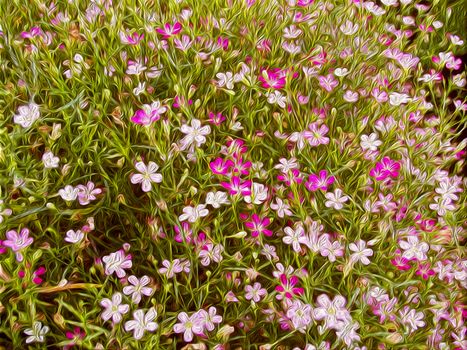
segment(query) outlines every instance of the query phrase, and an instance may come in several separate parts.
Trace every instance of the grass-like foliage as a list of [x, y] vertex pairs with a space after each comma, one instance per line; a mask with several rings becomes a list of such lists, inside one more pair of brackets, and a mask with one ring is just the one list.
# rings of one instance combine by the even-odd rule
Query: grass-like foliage
[[466, 118], [465, 30], [466, 6], [463, 1], [361, 0], [0, 0], [0, 349], [297, 349], [411, 349], [467, 349], [465, 290], [467, 286], [465, 178], [463, 174]]

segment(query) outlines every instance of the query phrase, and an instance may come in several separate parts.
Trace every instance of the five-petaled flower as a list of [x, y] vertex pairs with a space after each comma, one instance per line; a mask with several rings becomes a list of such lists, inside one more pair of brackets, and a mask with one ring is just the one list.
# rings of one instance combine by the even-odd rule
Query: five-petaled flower
[[151, 161], [147, 165], [140, 161], [135, 164], [135, 168], [139, 171], [139, 173], [133, 174], [130, 179], [131, 183], [135, 184], [142, 183], [142, 189], [145, 193], [151, 191], [152, 187], [152, 183], [158, 183], [162, 182], [162, 176], [160, 173], [156, 173], [159, 167], [155, 162]]

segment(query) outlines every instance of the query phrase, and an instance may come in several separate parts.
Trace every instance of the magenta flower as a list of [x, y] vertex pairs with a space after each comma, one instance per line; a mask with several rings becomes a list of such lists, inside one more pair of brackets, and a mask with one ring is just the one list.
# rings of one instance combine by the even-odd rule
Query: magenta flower
[[278, 181], [282, 181], [283, 182], [288, 186], [289, 186], [293, 183], [298, 183], [296, 184], [302, 183], [303, 179], [302, 179], [300, 171], [297, 169], [293, 169], [286, 173], [282, 173], [277, 176]]
[[230, 183], [228, 182], [221, 182], [221, 184], [224, 188], [228, 190], [230, 195], [233, 195], [240, 194], [243, 196], [247, 196], [251, 195], [251, 186], [252, 182], [250, 180], [244, 181], [243, 181], [238, 177], [237, 176], [233, 176]]
[[305, 187], [310, 191], [316, 191], [319, 189], [323, 191], [327, 191], [328, 186], [330, 186], [335, 181], [335, 177], [333, 176], [328, 176], [328, 172], [325, 170], [321, 170], [318, 175], [312, 174], [310, 174], [308, 180], [305, 184]]
[[326, 76], [320, 76], [318, 77], [319, 81], [319, 85], [328, 92], [331, 92], [334, 88], [338, 86], [338, 82], [331, 73]]
[[391, 264], [397, 268], [399, 270], [407, 270], [411, 268], [411, 264], [410, 266], [409, 262], [412, 261], [404, 257], [400, 254], [401, 252], [398, 248], [395, 253], [396, 253], [395, 257], [392, 259], [391, 260]]
[[137, 110], [133, 116], [131, 117], [131, 121], [136, 124], [147, 126], [151, 125], [154, 122], [159, 120], [162, 114], [167, 111], [167, 107], [161, 105], [160, 101], [154, 101], [151, 105], [145, 104], [142, 107], [142, 109]]
[[209, 122], [213, 124], [218, 126], [222, 124], [222, 122], [226, 120], [226, 119], [220, 112], [218, 113], [209, 112]]
[[182, 28], [182, 27], [181, 23], [177, 22], [175, 24], [171, 25], [170, 23], [166, 23], [163, 28], [158, 28], [157, 27], [156, 32], [162, 35], [164, 39], [170, 38], [172, 36], [176, 35], [181, 32]]
[[136, 45], [144, 38], [144, 34], [139, 34], [136, 32], [130, 34], [122, 32], [120, 32], [120, 37], [121, 41], [123, 44]]
[[276, 68], [272, 69], [263, 69], [258, 79], [262, 82], [261, 86], [265, 88], [282, 89], [285, 85], [286, 81], [285, 76], [286, 78], [286, 73], [280, 69], [279, 68]]
[[271, 220], [267, 217], [262, 218], [257, 215], [258, 214], [253, 214], [251, 218], [251, 221], [246, 222], [245, 225], [251, 231], [252, 235], [252, 237], [256, 237], [260, 235], [261, 234], [263, 234], [267, 236], [272, 236], [273, 232], [265, 228], [271, 223]]
[[215, 174], [222, 175], [227, 175], [231, 166], [235, 165], [233, 161], [229, 159], [224, 161], [222, 158], [218, 157], [212, 162], [210, 162], [210, 167], [211, 171]]
[[294, 295], [301, 295], [304, 293], [304, 289], [296, 286], [298, 284], [299, 280], [297, 276], [293, 276], [289, 278], [284, 274], [281, 274], [279, 278], [281, 284], [277, 286], [276, 286], [275, 290], [280, 293], [275, 297], [279, 300], [283, 299], [283, 295], [284, 296], [289, 299], [292, 299]]
[[309, 130], [305, 130], [304, 132], [304, 136], [308, 141], [311, 146], [315, 147], [320, 145], [321, 144], [328, 144], [329, 142], [329, 138], [325, 136], [329, 130], [329, 129], [325, 124], [319, 125], [319, 123], [318, 122], [314, 122], [309, 125]]
[[435, 271], [432, 269], [431, 268], [430, 263], [427, 263], [423, 264], [419, 264], [416, 273], [416, 275], [421, 276], [422, 278], [426, 280], [430, 277], [434, 275], [435, 275]]
[[28, 236], [30, 232], [28, 228], [23, 228], [19, 234], [14, 230], [6, 231], [6, 237], [7, 239], [3, 241], [3, 246], [8, 247], [15, 253], [17, 262], [21, 262], [23, 260], [23, 256], [21, 253], [21, 251], [33, 243], [33, 238]]
[[238, 157], [240, 158], [236, 158], [235, 161], [232, 171], [234, 173], [239, 173], [242, 175], [247, 175], [249, 174], [249, 170], [251, 167], [253, 162], [249, 161], [244, 162], [242, 157]]
[[381, 162], [378, 162], [374, 168], [370, 170], [370, 176], [374, 177], [376, 180], [380, 181], [385, 179], [389, 177], [397, 178], [399, 174], [400, 167], [400, 163], [396, 161], [392, 160], [388, 157], [384, 157]]

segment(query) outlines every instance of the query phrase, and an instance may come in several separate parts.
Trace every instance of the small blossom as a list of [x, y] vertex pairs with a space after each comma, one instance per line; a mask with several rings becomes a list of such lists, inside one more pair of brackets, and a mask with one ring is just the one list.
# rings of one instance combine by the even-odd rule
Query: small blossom
[[150, 287], [146, 287], [150, 282], [149, 276], [144, 276], [139, 279], [136, 276], [132, 275], [128, 277], [128, 281], [131, 285], [123, 287], [123, 293], [126, 295], [131, 295], [133, 303], [138, 304], [141, 300], [142, 295], [150, 296], [154, 290]]
[[189, 206], [183, 207], [183, 212], [184, 213], [179, 216], [179, 221], [182, 222], [188, 220], [188, 222], [193, 223], [197, 221], [199, 219], [208, 215], [210, 210], [206, 209], [206, 204], [200, 204], [195, 207]]
[[48, 151], [44, 153], [42, 157], [42, 161], [44, 165], [45, 168], [49, 169], [53, 168], [57, 168], [59, 165], [59, 158], [55, 156], [54, 155], [51, 151]]
[[257, 303], [261, 300], [263, 296], [267, 295], [267, 293], [266, 289], [262, 288], [261, 284], [257, 282], [255, 282], [253, 286], [249, 285], [248, 284], [245, 288], [245, 298], [248, 300], [252, 300]]
[[77, 231], [72, 230], [68, 230], [66, 233], [66, 236], [64, 240], [69, 243], [75, 244], [78, 243], [82, 241], [84, 237], [84, 233], [80, 230], [75, 230]]
[[150, 161], [147, 166], [141, 161], [135, 164], [135, 168], [141, 173], [137, 174], [133, 174], [130, 178], [131, 183], [135, 184], [142, 183], [142, 189], [145, 193], [151, 191], [152, 187], [152, 183], [158, 183], [162, 182], [162, 175], [156, 172], [159, 167], [154, 161]]
[[124, 326], [125, 331], [130, 332], [128, 331], [133, 331], [133, 335], [134, 339], [138, 340], [142, 338], [145, 331], [153, 332], [158, 328], [158, 324], [154, 321], [157, 316], [157, 312], [156, 312], [155, 308], [150, 308], [145, 314], [143, 310], [139, 309], [133, 313], [133, 320], [127, 321]]
[[62, 199], [66, 201], [74, 201], [78, 197], [79, 189], [74, 187], [70, 185], [66, 185], [64, 188], [59, 190], [58, 192]]
[[40, 118], [40, 115], [39, 106], [33, 102], [32, 102], [27, 105], [20, 106], [18, 109], [17, 114], [15, 114], [13, 119], [15, 123], [20, 125], [24, 128], [28, 128], [33, 125], [33, 124], [36, 120]]
[[349, 200], [349, 196], [343, 195], [343, 193], [341, 189], [335, 189], [334, 193], [330, 192], [326, 193], [325, 196], [328, 200], [325, 202], [325, 206], [328, 207], [332, 207], [337, 210], [339, 210], [343, 208], [343, 204], [347, 202]]
[[123, 250], [119, 250], [116, 252], [114, 252], [109, 255], [103, 257], [102, 260], [105, 264], [105, 271], [106, 275], [110, 276], [115, 272], [118, 278], [123, 278], [126, 274], [125, 269], [128, 269], [132, 267], [131, 255], [125, 255]]
[[117, 292], [113, 294], [112, 299], [105, 298], [101, 300], [100, 305], [105, 308], [101, 315], [102, 319], [105, 321], [111, 319], [114, 324], [120, 323], [122, 319], [122, 315], [126, 314], [129, 310], [129, 306], [126, 304], [122, 304], [122, 294]]
[[29, 328], [24, 331], [25, 334], [28, 335], [25, 342], [28, 344], [36, 342], [40, 342], [40, 343], [44, 342], [45, 338], [45, 336], [49, 331], [49, 327], [44, 325], [43, 327], [41, 321], [35, 321], [33, 324], [32, 328]]
[[16, 256], [16, 260], [19, 262], [23, 261], [23, 256], [21, 251], [33, 243], [34, 239], [31, 237], [29, 237], [29, 232], [30, 232], [28, 228], [23, 228], [18, 235], [16, 230], [11, 230], [6, 232], [6, 237], [7, 239], [2, 242], [3, 246], [8, 247], [14, 252]]
[[193, 313], [190, 317], [184, 312], [179, 312], [178, 317], [179, 323], [176, 323], [173, 328], [175, 333], [183, 333], [183, 337], [185, 342], [190, 342], [193, 340], [194, 334], [201, 334], [203, 331], [203, 327], [202, 320], [197, 313]]

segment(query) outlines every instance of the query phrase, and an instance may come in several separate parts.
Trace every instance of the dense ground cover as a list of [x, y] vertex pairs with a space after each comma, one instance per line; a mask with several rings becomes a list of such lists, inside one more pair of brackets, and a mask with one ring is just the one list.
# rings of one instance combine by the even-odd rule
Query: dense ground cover
[[464, 2], [395, 0], [367, 1], [258, 0], [76, 1], [0, 0], [0, 279], [0, 344], [3, 348], [170, 349], [467, 349], [465, 290], [467, 286], [465, 180], [463, 173], [466, 141], [462, 138], [467, 112], [463, 27], [466, 12]]

